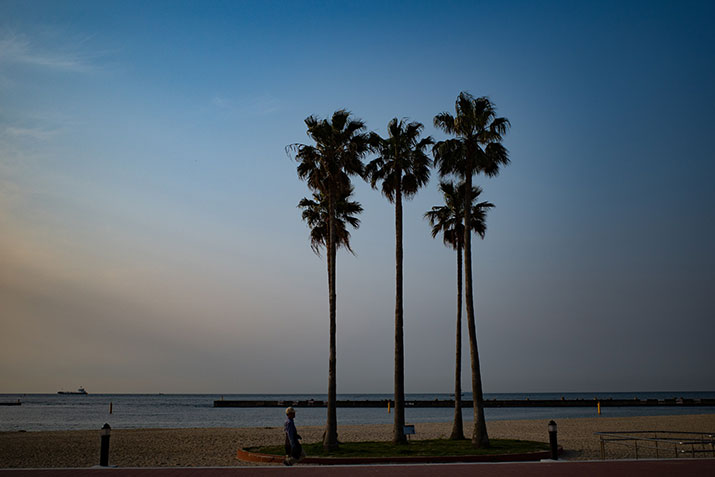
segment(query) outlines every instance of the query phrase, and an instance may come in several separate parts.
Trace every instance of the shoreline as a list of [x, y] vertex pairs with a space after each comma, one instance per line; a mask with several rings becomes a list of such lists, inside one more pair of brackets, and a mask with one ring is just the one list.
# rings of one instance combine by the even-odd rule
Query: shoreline
[[[237, 448], [265, 445], [280, 445], [285, 441], [281, 426], [241, 428], [135, 429], [113, 429], [110, 440], [110, 464], [122, 467], [162, 467], [227, 466], [246, 465], [235, 458]], [[99, 430], [85, 431], [52, 431], [0, 432], [0, 468], [90, 467], [99, 464]], [[557, 420], [559, 444], [564, 448], [563, 458], [569, 460], [591, 460], [600, 458], [600, 442], [593, 432], [633, 430], [647, 431], [662, 430], [692, 432], [715, 432], [715, 414], [659, 416], [570, 418]], [[548, 442], [547, 419], [531, 420], [488, 421], [487, 426], [490, 438], [516, 439]], [[392, 434], [392, 424], [338, 426], [340, 441], [390, 441]], [[415, 423], [416, 439], [446, 438], [450, 434], [452, 422], [437, 423]], [[304, 442], [319, 442], [323, 432], [323, 426], [301, 426], [299, 414], [295, 422]], [[629, 448], [615, 445], [607, 448], [607, 459], [633, 458]], [[465, 436], [471, 436], [472, 421], [464, 421]]]

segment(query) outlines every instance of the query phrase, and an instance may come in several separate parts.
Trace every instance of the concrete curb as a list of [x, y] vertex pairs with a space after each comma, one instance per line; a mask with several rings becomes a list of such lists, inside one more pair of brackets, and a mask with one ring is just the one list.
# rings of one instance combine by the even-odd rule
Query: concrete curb
[[[385, 464], [390, 463], [401, 464], [424, 463], [463, 463], [486, 462], [537, 462], [552, 457], [549, 450], [529, 453], [515, 454], [503, 454], [472, 456], [424, 456], [402, 457], [397, 456], [389, 457], [358, 457], [352, 458], [344, 457], [340, 458], [322, 457], [307, 457], [300, 461], [301, 464], [334, 465], [377, 464]], [[283, 464], [284, 456], [265, 454], [252, 452], [245, 449], [237, 449], [237, 459], [246, 462]], [[563, 448], [559, 447], [559, 454], [563, 453]]]

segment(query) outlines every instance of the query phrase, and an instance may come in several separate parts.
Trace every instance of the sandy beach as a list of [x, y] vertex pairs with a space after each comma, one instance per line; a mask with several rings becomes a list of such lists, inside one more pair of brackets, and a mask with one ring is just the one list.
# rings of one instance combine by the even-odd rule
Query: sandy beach
[[[282, 426], [261, 428], [155, 429], [112, 430], [111, 439], [110, 464], [122, 467], [201, 466], [226, 466], [247, 465], [235, 459], [236, 448], [268, 444], [282, 444], [284, 439]], [[99, 464], [99, 431], [55, 431], [51, 432], [0, 432], [0, 468], [88, 467]], [[594, 431], [655, 430], [715, 432], [715, 414], [697, 415], [609, 418], [563, 419], [557, 422], [559, 443], [565, 450], [563, 458], [573, 460], [600, 459], [599, 440]], [[491, 438], [509, 438], [548, 442], [547, 421], [488, 421], [488, 430]], [[339, 426], [340, 441], [389, 440], [391, 436], [391, 425]], [[417, 439], [447, 437], [451, 429], [451, 423], [425, 423], [416, 425]], [[323, 427], [302, 427], [299, 413], [296, 422], [305, 443], [319, 441]], [[633, 458], [633, 451], [623, 446], [610, 445], [607, 449], [607, 458]], [[472, 422], [465, 422], [465, 434], [469, 435]]]

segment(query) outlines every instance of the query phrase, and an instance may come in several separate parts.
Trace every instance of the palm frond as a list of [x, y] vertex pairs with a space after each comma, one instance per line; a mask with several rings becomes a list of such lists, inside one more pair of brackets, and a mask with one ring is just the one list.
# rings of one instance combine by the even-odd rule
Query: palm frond
[[[298, 207], [303, 209], [302, 217], [310, 229], [311, 248], [320, 257], [320, 250], [327, 245], [329, 230], [328, 225], [329, 209], [327, 196], [321, 192], [313, 193], [313, 199], [304, 198], [299, 202]], [[358, 202], [350, 200], [353, 192], [353, 188], [343, 192], [335, 204], [335, 226], [336, 246], [346, 248], [350, 253], [354, 254], [350, 244], [350, 233], [346, 225], [358, 229], [361, 221], [356, 217], [364, 210]]]
[[508, 119], [496, 116], [495, 106], [488, 97], [475, 98], [467, 92], [461, 92], [455, 103], [456, 117], [444, 112], [434, 117], [435, 126], [457, 137], [436, 143], [433, 148], [434, 163], [442, 176], [454, 174], [464, 179], [468, 174], [481, 173], [491, 177], [497, 175], [502, 167], [509, 164], [508, 150], [500, 143], [511, 125]]
[[500, 143], [494, 142], [487, 144], [487, 145], [483, 152], [478, 157], [478, 170], [489, 177], [493, 177], [499, 174], [501, 166], [509, 165], [510, 161], [507, 149]]
[[312, 115], [306, 118], [307, 133], [314, 141], [316, 145], [291, 144], [286, 147], [286, 152], [298, 162], [297, 171], [299, 178], [306, 180], [311, 190], [328, 193], [330, 189], [350, 187], [350, 176], [365, 174], [362, 160], [368, 151], [368, 135], [363, 132], [365, 126], [363, 122], [350, 117], [350, 113], [342, 108], [333, 114], [330, 121], [326, 119], [320, 119]]
[[437, 169], [442, 177], [452, 174], [460, 174], [463, 159], [466, 154], [466, 146], [464, 141], [460, 138], [438, 141], [432, 148], [434, 165]]
[[455, 120], [453, 116], [447, 112], [443, 112], [435, 116], [433, 122], [435, 127], [442, 130], [448, 134], [455, 134]]
[[332, 124], [332, 128], [338, 131], [342, 131], [345, 127], [348, 121], [350, 114], [347, 110], [341, 109], [334, 112], [331, 119]]
[[[463, 182], [456, 184], [450, 181], [441, 181], [439, 188], [446, 204], [434, 207], [423, 215], [432, 225], [432, 237], [436, 238], [441, 232], [444, 244], [455, 249], [464, 241], [464, 198], [466, 191], [466, 184]], [[494, 204], [487, 202], [473, 203], [481, 196], [482, 190], [479, 186], [473, 186], [471, 192], [472, 202], [470, 228], [472, 232], [477, 234], [483, 239], [486, 232], [486, 217], [488, 209], [493, 208]]]
[[408, 199], [415, 195], [419, 188], [423, 187], [429, 180], [429, 174], [430, 160], [423, 150], [433, 142], [430, 137], [419, 139], [424, 126], [418, 122], [409, 122], [405, 119], [392, 118], [388, 124], [388, 138], [383, 138], [374, 132], [370, 136], [371, 149], [379, 156], [368, 164], [365, 170], [366, 178], [373, 188], [380, 186], [381, 192], [390, 202], [394, 202], [398, 188], [402, 191], [403, 196]]

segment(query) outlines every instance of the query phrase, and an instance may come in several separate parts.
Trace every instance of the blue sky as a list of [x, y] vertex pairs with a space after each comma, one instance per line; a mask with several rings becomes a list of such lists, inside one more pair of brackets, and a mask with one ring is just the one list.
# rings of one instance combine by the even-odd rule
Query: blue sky
[[[712, 131], [715, 125], [715, 10], [710, 2], [180, 2], [20, 2], [0, 1], [0, 320], [0, 392], [49, 392], [83, 385], [91, 392], [325, 392], [327, 385], [328, 323], [325, 262], [310, 251], [307, 229], [295, 205], [308, 191], [284, 150], [289, 143], [308, 142], [303, 119], [347, 108], [382, 135], [390, 118], [405, 117], [425, 123], [425, 132], [438, 140], [447, 137], [431, 125], [434, 114], [452, 110], [459, 91], [490, 97], [513, 127], [505, 139], [513, 163], [495, 179], [476, 178], [496, 208], [489, 213], [487, 239], [474, 242], [477, 320], [485, 392], [625, 390], [712, 390], [715, 264]], [[386, 200], [363, 183], [356, 183], [356, 196], [365, 209], [360, 229], [352, 234], [356, 254], [338, 257], [338, 392], [389, 392], [392, 387], [392, 333], [394, 314], [394, 211]], [[405, 299], [406, 391], [447, 393], [452, 387], [455, 280], [455, 254], [431, 238], [422, 213], [440, 202], [437, 175], [405, 208]]]

